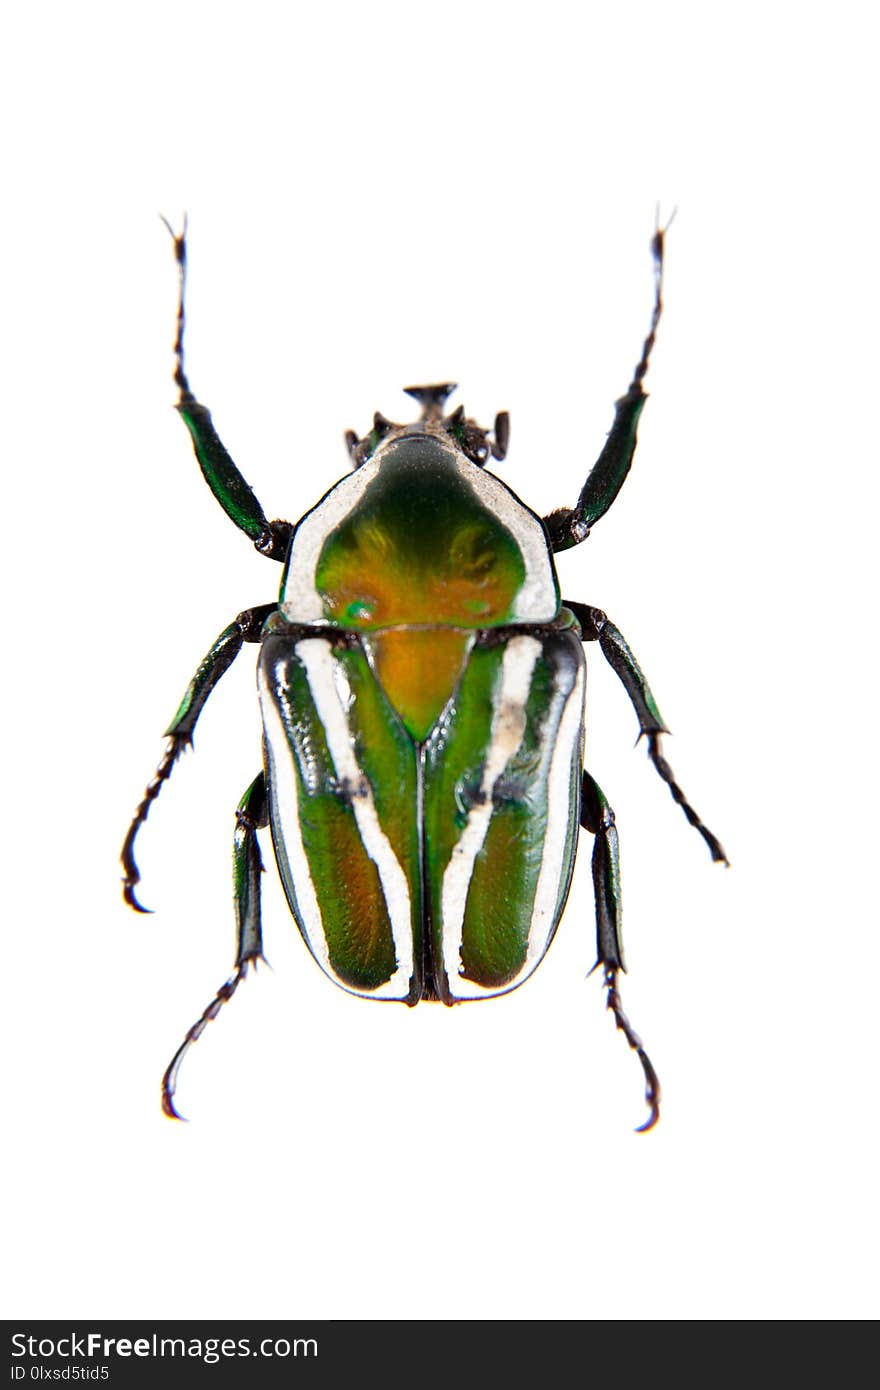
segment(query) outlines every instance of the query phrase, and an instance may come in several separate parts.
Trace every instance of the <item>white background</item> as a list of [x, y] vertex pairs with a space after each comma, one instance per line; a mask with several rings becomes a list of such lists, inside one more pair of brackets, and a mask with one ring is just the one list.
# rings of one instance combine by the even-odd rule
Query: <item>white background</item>
[[[6, 21], [2, 44], [3, 248], [4, 883], [7, 1317], [840, 1318], [873, 1316], [877, 1145], [876, 634], [878, 234], [875, 77], [868, 4], [565, 4], [175, 4], [30, 6]], [[715, 867], [645, 760], [625, 693], [592, 649], [587, 760], [618, 811], [630, 966], [623, 997], [660, 1070], [667, 1100], [659, 1129], [642, 1137], [641, 1071], [606, 1015], [594, 961], [588, 842], [557, 943], [528, 987], [485, 1007], [403, 1009], [353, 1000], [324, 980], [296, 935], [267, 856], [264, 908], [269, 961], [191, 1053], [178, 1092], [188, 1125], [162, 1119], [158, 1079], [177, 1042], [231, 968], [230, 846], [233, 808], [260, 762], [252, 648], [224, 680], [140, 840], [146, 919], [122, 907], [117, 853], [132, 810], [162, 751], [161, 732], [201, 654], [239, 608], [273, 599], [281, 571], [257, 556], [208, 495], [172, 406], [171, 353], [176, 286], [169, 239], [157, 216], [190, 217], [190, 379], [270, 516], [298, 517], [346, 470], [342, 429], [366, 430], [374, 409], [408, 419], [405, 382], [453, 378], [477, 419], [512, 410], [512, 452], [498, 471], [539, 512], [574, 501], [638, 356], [652, 301], [649, 243], [657, 204], [669, 216], [667, 301], [634, 470], [613, 512], [559, 565], [565, 593], [605, 608], [631, 640], [675, 735], [666, 750], [688, 793], [730, 851], [731, 871]]]

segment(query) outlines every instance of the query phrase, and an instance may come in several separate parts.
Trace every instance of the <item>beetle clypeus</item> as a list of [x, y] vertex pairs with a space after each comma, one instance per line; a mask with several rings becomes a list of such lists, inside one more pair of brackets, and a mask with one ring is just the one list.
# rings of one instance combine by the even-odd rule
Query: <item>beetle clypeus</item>
[[502, 994], [525, 981], [548, 949], [568, 896], [579, 826], [592, 833], [598, 948], [609, 1009], [645, 1071], [648, 1131], [659, 1117], [660, 1086], [653, 1065], [621, 1006], [617, 977], [623, 966], [618, 841], [614, 813], [598, 784], [582, 766], [585, 670], [582, 643], [596, 641], [633, 703], [652, 763], [717, 862], [728, 862], [720, 844], [689, 805], [661, 752], [662, 719], [643, 673], [621, 633], [599, 608], [561, 600], [552, 554], [581, 543], [613, 503], [632, 464], [646, 373], [662, 308], [663, 230], [654, 235], [655, 297], [650, 329], [629, 388], [617, 404], [611, 432], [574, 505], [540, 519], [484, 466], [506, 455], [510, 422], [503, 412], [486, 432], [459, 409], [443, 414], [452, 384], [406, 388], [422, 409], [417, 423], [395, 425], [377, 412], [368, 435], [345, 434], [354, 472], [335, 485], [299, 522], [269, 521], [190, 389], [183, 362], [186, 227], [174, 240], [179, 276], [175, 379], [179, 405], [205, 479], [220, 505], [263, 555], [284, 565], [279, 601], [243, 611], [221, 633], [200, 664], [167, 731], [168, 748], [136, 811], [122, 850], [125, 901], [139, 911], [134, 840], [217, 683], [246, 642], [260, 643], [258, 682], [264, 730], [263, 767], [235, 811], [233, 874], [238, 946], [234, 971], [190, 1029], [162, 1078], [162, 1109], [178, 1119], [174, 1098], [180, 1061], [262, 954], [258, 829], [269, 826], [287, 901], [307, 946], [326, 973], [349, 992], [375, 999], [453, 1003]]

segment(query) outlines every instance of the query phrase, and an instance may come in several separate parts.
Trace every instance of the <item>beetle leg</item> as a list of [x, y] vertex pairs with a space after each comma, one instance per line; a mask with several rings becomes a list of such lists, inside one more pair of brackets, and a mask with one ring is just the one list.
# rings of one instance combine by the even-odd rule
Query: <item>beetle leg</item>
[[262, 771], [245, 793], [236, 811], [233, 851], [234, 900], [238, 945], [234, 972], [220, 988], [194, 1025], [189, 1030], [163, 1076], [162, 1085], [162, 1109], [169, 1118], [182, 1119], [173, 1102], [180, 1066], [190, 1046], [198, 1040], [208, 1023], [216, 1018], [223, 1006], [230, 1000], [247, 973], [249, 965], [262, 959], [261, 900], [260, 876], [263, 867], [256, 831], [268, 825], [268, 809], [264, 775]]
[[662, 752], [661, 735], [668, 732], [647, 681], [634, 655], [622, 634], [600, 609], [568, 601], [565, 605], [575, 614], [581, 627], [583, 641], [598, 641], [603, 654], [621, 681], [634, 707], [639, 721], [640, 735], [648, 738], [648, 755], [659, 775], [668, 786], [672, 797], [681, 808], [686, 818], [702, 837], [710, 851], [713, 861], [730, 864], [718, 838], [706, 827], [685, 796]]
[[180, 754], [186, 746], [192, 744], [194, 727], [203, 707], [219, 680], [238, 655], [244, 642], [259, 642], [263, 622], [278, 605], [268, 604], [243, 611], [218, 637], [200, 664], [188, 687], [166, 734], [169, 741], [164, 755], [137, 808], [123, 845], [121, 858], [125, 873], [123, 881], [125, 901], [137, 911], [149, 911], [138, 902], [135, 892], [140, 876], [134, 854], [135, 839], [164, 783], [169, 777]]
[[631, 1049], [637, 1053], [645, 1076], [648, 1117], [636, 1132], [647, 1132], [658, 1121], [661, 1090], [658, 1076], [648, 1055], [623, 1010], [617, 985], [618, 972], [625, 969], [621, 932], [622, 912], [618, 838], [613, 810], [595, 780], [584, 770], [582, 782], [581, 825], [595, 836], [592, 861], [597, 927], [597, 965], [601, 965], [608, 1009], [612, 1011], [617, 1029], [622, 1031]]
[[558, 552], [579, 544], [589, 536], [591, 526], [608, 511], [616, 498], [630, 469], [636, 447], [638, 421], [647, 397], [643, 385], [663, 308], [662, 297], [664, 242], [665, 230], [658, 227], [651, 243], [655, 272], [655, 299], [649, 331], [643, 345], [642, 353], [627, 391], [616, 403], [614, 420], [603, 450], [588, 476], [574, 508], [560, 508], [543, 519], [551, 549]]
[[186, 219], [181, 234], [175, 234], [169, 223], [163, 218], [172, 237], [179, 274], [177, 325], [174, 349], [176, 363], [174, 377], [179, 393], [177, 408], [189, 431], [200, 468], [213, 494], [231, 520], [251, 538], [257, 550], [269, 558], [284, 562], [292, 529], [291, 523], [278, 520], [268, 521], [257, 498], [228, 453], [214, 428], [209, 410], [197, 400], [190, 388], [184, 365], [186, 261]]

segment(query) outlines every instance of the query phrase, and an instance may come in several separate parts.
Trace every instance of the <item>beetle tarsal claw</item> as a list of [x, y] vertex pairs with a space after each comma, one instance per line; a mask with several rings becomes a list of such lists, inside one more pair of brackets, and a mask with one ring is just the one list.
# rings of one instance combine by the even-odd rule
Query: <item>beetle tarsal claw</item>
[[134, 879], [126, 878], [123, 879], [123, 894], [124, 900], [133, 910], [144, 915], [152, 915], [153, 910], [141, 904], [136, 895], [136, 885], [140, 878], [139, 873]]
[[648, 1119], [636, 1129], [636, 1133], [645, 1133], [654, 1127], [659, 1119], [661, 1094], [661, 1086], [655, 1069], [639, 1037], [636, 1033], [622, 1007], [620, 996], [617, 986], [617, 968], [606, 966], [604, 971], [603, 984], [607, 991], [606, 1006], [614, 1015], [616, 1028], [623, 1033], [631, 1049], [636, 1052], [643, 1069], [646, 1087], [645, 1098], [649, 1111]]

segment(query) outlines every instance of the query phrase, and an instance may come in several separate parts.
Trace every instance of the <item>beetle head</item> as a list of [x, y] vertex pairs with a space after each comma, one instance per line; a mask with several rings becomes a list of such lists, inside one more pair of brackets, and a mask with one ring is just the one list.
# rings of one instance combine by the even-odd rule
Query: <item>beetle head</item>
[[387, 419], [379, 412], [375, 412], [372, 430], [361, 439], [352, 429], [346, 432], [345, 439], [354, 468], [358, 468], [370, 458], [383, 443], [406, 436], [421, 435], [441, 436], [450, 441], [475, 464], [483, 467], [490, 455], [498, 461], [506, 456], [509, 437], [509, 414], [503, 411], [496, 415], [493, 431], [487, 431], [465, 415], [463, 405], [445, 417], [443, 411], [446, 399], [457, 388], [453, 382], [430, 385], [408, 387], [403, 390], [422, 405], [422, 415], [418, 421], [408, 424], [397, 424]]

